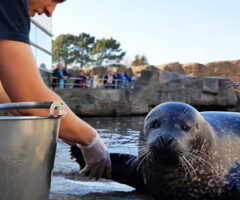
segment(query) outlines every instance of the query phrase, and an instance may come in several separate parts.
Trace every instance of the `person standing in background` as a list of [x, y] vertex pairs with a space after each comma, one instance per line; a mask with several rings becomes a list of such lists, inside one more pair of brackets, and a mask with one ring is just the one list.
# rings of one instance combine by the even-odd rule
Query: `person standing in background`
[[57, 68], [53, 71], [53, 75], [51, 76], [53, 76], [52, 85], [53, 88], [57, 86], [60, 88], [64, 88], [65, 87], [65, 83], [69, 76], [69, 75], [65, 69], [64, 68], [63, 64], [59, 63], [57, 66]]
[[129, 82], [131, 82], [131, 77], [129, 77], [127, 73], [126, 73], [124, 68], [120, 68], [119, 72], [116, 74], [117, 82], [118, 80], [117, 84], [117, 87], [120, 88], [128, 88], [129, 86]]
[[96, 83], [95, 79], [93, 75], [93, 71], [91, 70], [88, 74], [86, 84], [88, 89], [89, 88], [96, 88]]
[[110, 68], [108, 68], [108, 76], [107, 74], [104, 78], [104, 80], [103, 84], [104, 82], [104, 87], [109, 89], [110, 88], [115, 88], [115, 82], [116, 78], [114, 74], [113, 75], [113, 70]]
[[86, 83], [87, 77], [85, 75], [84, 71], [82, 70], [79, 71], [79, 76], [75, 77], [77, 78], [74, 82], [74, 88], [83, 88], [81, 89], [87, 88]]

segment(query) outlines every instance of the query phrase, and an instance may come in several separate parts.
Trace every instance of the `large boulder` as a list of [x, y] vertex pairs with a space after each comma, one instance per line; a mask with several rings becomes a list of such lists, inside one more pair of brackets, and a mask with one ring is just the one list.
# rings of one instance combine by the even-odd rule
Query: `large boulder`
[[141, 72], [144, 71], [153, 71], [158, 70], [158, 68], [152, 65], [144, 65], [142, 66], [132, 66], [130, 69], [132, 70], [133, 76], [139, 77], [141, 76]]
[[182, 65], [183, 73], [188, 75], [191, 76], [210, 76], [206, 71], [208, 70], [205, 70], [204, 65], [197, 63], [189, 63], [187, 64]]
[[153, 107], [161, 103], [169, 101], [178, 101], [187, 103], [193, 105], [197, 107], [224, 107], [227, 109], [236, 106], [237, 102], [237, 97], [235, 91], [233, 87], [233, 83], [228, 79], [223, 78], [219, 77], [190, 77], [183, 75], [175, 73], [166, 72], [158, 71], [142, 71], [142, 75], [136, 83], [133, 90], [131, 92], [130, 98], [132, 106], [132, 113], [146, 113]]
[[172, 63], [164, 65], [158, 66], [156, 67], [164, 71], [181, 73], [184, 74], [191, 76], [199, 76], [203, 77], [208, 76], [217, 76], [227, 78], [234, 82], [240, 82], [240, 60], [237, 60], [233, 61], [224, 61], [212, 62], [204, 64], [194, 63], [189, 63], [181, 65], [182, 64], [176, 63]]
[[158, 66], [156, 67], [163, 71], [174, 72], [182, 74], [184, 74], [184, 72], [181, 64], [177, 62], [172, 62], [174, 63], [170, 63]]
[[148, 113], [151, 108], [161, 103], [169, 101], [178, 101], [187, 103], [199, 107], [219, 107], [227, 109], [234, 107], [236, 107], [238, 100], [233, 84], [229, 79], [218, 77], [191, 77], [181, 74], [169, 72], [164, 72], [155, 68], [151, 71], [147, 70], [143, 70], [140, 77], [136, 81], [130, 89], [56, 89], [56, 91], [67, 103], [76, 114], [86, 116], [109, 116], [132, 115], [140, 115]]

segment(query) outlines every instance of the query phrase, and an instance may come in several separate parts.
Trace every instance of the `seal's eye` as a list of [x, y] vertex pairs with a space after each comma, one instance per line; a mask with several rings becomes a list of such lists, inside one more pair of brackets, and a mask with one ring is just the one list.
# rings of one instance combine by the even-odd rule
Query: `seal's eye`
[[159, 128], [160, 126], [160, 122], [156, 120], [150, 123], [150, 128]]
[[181, 129], [184, 131], [188, 131], [192, 128], [190, 126], [186, 125], [181, 125]]

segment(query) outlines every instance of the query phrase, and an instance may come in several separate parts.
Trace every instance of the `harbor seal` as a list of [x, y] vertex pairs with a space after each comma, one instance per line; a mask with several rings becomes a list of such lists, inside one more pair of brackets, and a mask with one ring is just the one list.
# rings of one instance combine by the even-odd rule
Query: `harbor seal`
[[[143, 130], [139, 135], [138, 156], [123, 154], [110, 154], [112, 165], [112, 178], [110, 179], [135, 187], [137, 190], [146, 192], [158, 198], [165, 199], [213, 199], [236, 198], [240, 198], [240, 114], [229, 112], [199, 112], [194, 108], [188, 104], [177, 102], [168, 102], [156, 106], [145, 118]], [[71, 149], [71, 153], [77, 160], [82, 168], [84, 165], [84, 161], [78, 148], [73, 146]]]

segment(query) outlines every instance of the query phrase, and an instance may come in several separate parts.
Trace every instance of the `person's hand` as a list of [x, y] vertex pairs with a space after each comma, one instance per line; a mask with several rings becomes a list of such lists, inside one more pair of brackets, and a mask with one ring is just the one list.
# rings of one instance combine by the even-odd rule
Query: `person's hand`
[[87, 146], [79, 145], [79, 144], [76, 146], [80, 147], [83, 155], [83, 157], [86, 163], [86, 166], [82, 169], [80, 170], [80, 174], [84, 174], [89, 176], [89, 179], [94, 178], [97, 180], [103, 176], [104, 174], [106, 178], [110, 178], [111, 176], [111, 163], [109, 154], [108, 150], [106, 146], [97, 133], [96, 136], [93, 140], [91, 144]]
[[69, 78], [67, 76], [63, 76], [63, 79], [66, 80]]

